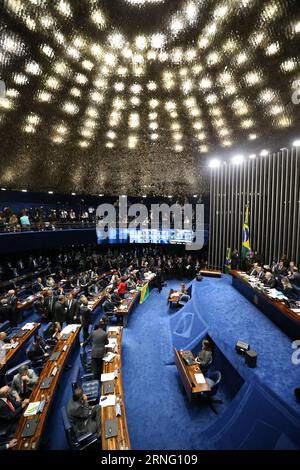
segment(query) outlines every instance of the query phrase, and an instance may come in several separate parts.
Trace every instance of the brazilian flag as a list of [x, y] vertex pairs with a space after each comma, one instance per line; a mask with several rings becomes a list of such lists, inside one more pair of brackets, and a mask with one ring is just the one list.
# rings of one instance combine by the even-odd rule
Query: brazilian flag
[[150, 294], [149, 290], [149, 286], [147, 282], [142, 288], [141, 290], [141, 294], [139, 303], [141, 304], [145, 301], [146, 301]]
[[243, 225], [242, 236], [242, 258], [244, 259], [249, 251], [251, 251], [250, 243], [249, 224], [249, 209], [247, 204], [245, 211], [245, 220]]
[[225, 271], [226, 273], [230, 272], [231, 268], [231, 248], [227, 248], [225, 264]]

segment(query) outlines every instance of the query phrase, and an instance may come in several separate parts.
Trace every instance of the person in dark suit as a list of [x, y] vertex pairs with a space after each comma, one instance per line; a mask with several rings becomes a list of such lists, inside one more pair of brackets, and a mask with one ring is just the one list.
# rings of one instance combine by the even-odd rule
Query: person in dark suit
[[276, 276], [274, 277], [287, 276], [287, 269], [284, 264], [284, 262], [285, 261], [281, 260], [274, 266], [273, 271], [274, 274]]
[[103, 303], [102, 306], [103, 313], [108, 316], [112, 315], [116, 307], [114, 303], [111, 301], [110, 297], [106, 297], [106, 298]]
[[92, 361], [91, 365], [93, 374], [96, 380], [100, 380], [101, 375], [103, 367], [103, 357], [105, 356], [106, 350], [105, 346], [108, 342], [107, 335], [106, 331], [104, 331], [105, 326], [104, 322], [100, 320], [100, 322], [96, 325], [94, 330], [90, 336], [82, 344], [84, 347], [87, 343], [92, 342], [92, 346], [91, 357]]
[[32, 344], [28, 353], [28, 357], [33, 363], [39, 360], [41, 360], [46, 361], [49, 356], [49, 348], [46, 343], [41, 336], [37, 335], [35, 338], [34, 342]]
[[16, 400], [12, 395], [11, 390], [9, 386], [5, 386], [0, 389], [0, 432], [5, 432], [5, 434], [9, 436], [13, 434], [17, 428], [18, 420], [20, 417], [24, 408], [28, 405], [29, 401], [28, 399], [21, 401]]
[[240, 258], [239, 255], [238, 251], [235, 248], [232, 252], [231, 257], [231, 269], [235, 270], [239, 269]]
[[76, 388], [73, 393], [72, 397], [69, 401], [67, 407], [67, 411], [68, 417], [74, 429], [76, 436], [78, 437], [86, 433], [96, 433], [100, 439], [101, 433], [101, 421], [100, 406], [96, 405], [92, 407], [88, 404], [87, 396], [83, 392], [82, 388]]
[[11, 312], [12, 310], [10, 304], [9, 306], [6, 298], [0, 300], [0, 323], [7, 321], [5, 320], [10, 320], [11, 316]]
[[40, 277], [38, 277], [35, 282], [33, 286], [33, 289], [35, 293], [39, 292], [44, 289], [45, 286], [42, 283], [42, 278]]
[[62, 295], [61, 294], [55, 304], [54, 309], [54, 314], [56, 322], [59, 322], [61, 326], [62, 328], [63, 326], [63, 324], [66, 320], [66, 314], [65, 301], [65, 297]]
[[45, 298], [45, 302], [44, 303], [48, 321], [53, 321], [54, 319], [54, 308], [56, 300], [56, 298], [54, 295], [53, 291], [50, 289], [49, 289]]
[[88, 333], [89, 327], [92, 323], [92, 313], [88, 306], [88, 301], [86, 297], [81, 295], [80, 299], [80, 303], [79, 314], [83, 332], [83, 336], [84, 342], [88, 337]]
[[264, 271], [263, 270], [261, 266], [257, 266], [256, 271], [256, 277], [259, 281], [263, 282], [265, 277]]
[[263, 281], [265, 286], [269, 288], [275, 288], [276, 286], [276, 282], [275, 278], [271, 272], [269, 271], [267, 272], [266, 272], [264, 281]]
[[67, 324], [73, 323], [78, 321], [78, 318], [77, 318], [79, 310], [79, 306], [78, 302], [75, 298], [74, 300], [74, 295], [71, 293], [69, 293], [65, 302], [66, 312], [66, 318]]
[[40, 314], [41, 320], [47, 321], [47, 313], [45, 303], [45, 299], [43, 295], [42, 294], [38, 294], [37, 299], [34, 304], [35, 309], [38, 314], [39, 316]]
[[16, 446], [18, 442], [18, 440], [16, 439], [12, 439], [7, 443], [0, 444], [0, 451], [7, 450], [8, 450]]
[[9, 320], [12, 327], [16, 327], [20, 321], [19, 314], [17, 307], [18, 300], [15, 294], [15, 290], [12, 289], [8, 291], [7, 299], [7, 303], [10, 307], [10, 316]]

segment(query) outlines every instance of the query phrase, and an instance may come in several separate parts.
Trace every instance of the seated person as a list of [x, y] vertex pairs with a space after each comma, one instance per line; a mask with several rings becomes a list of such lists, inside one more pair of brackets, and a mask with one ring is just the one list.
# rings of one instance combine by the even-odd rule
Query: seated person
[[117, 304], [115, 302], [114, 303], [110, 294], [107, 294], [106, 298], [102, 306], [102, 307], [104, 314], [108, 315], [108, 316], [113, 313], [116, 309], [117, 308]]
[[53, 322], [51, 327], [49, 331], [49, 338], [50, 343], [55, 344], [56, 344], [60, 337], [61, 333], [61, 326], [59, 322]]
[[261, 266], [257, 266], [256, 271], [256, 279], [262, 282], [264, 281], [265, 275], [262, 267]]
[[29, 398], [34, 387], [38, 381], [38, 377], [32, 368], [30, 370], [27, 364], [21, 366], [18, 373], [14, 376], [12, 382], [11, 387], [12, 391], [16, 392], [18, 396], [22, 399]]
[[91, 284], [88, 288], [88, 294], [91, 296], [97, 296], [100, 292], [99, 285], [98, 287], [97, 283], [95, 283]]
[[276, 286], [276, 282], [275, 278], [272, 273], [268, 271], [269, 272], [266, 272], [264, 281], [263, 281], [265, 286], [269, 288], [275, 288]]
[[281, 260], [274, 266], [273, 271], [274, 274], [276, 276], [274, 277], [287, 276], [287, 270], [284, 264], [284, 262], [285, 261]]
[[68, 417], [73, 427], [77, 437], [81, 436], [82, 434], [89, 433], [96, 433], [100, 439], [101, 433], [101, 423], [100, 406], [96, 405], [92, 407], [88, 404], [88, 400], [86, 395], [84, 395], [82, 388], [76, 388], [73, 393], [72, 397], [69, 401], [67, 407], [67, 411]]
[[249, 274], [251, 275], [249, 276], [256, 276], [257, 272], [258, 263], [254, 263], [252, 269], [251, 269]]
[[292, 300], [299, 300], [298, 297], [298, 295], [293, 291], [293, 287], [291, 283], [290, 282], [288, 277], [283, 277], [282, 276], [281, 281], [278, 287], [280, 291], [282, 291], [285, 296]]
[[54, 277], [49, 276], [46, 281], [46, 287], [53, 288], [54, 288], [55, 284], [55, 282], [53, 278]]
[[195, 360], [200, 366], [201, 370], [203, 373], [207, 372], [207, 371], [213, 360], [212, 350], [212, 346], [210, 341], [206, 339], [205, 338], [202, 342], [202, 348], [198, 354]]
[[36, 362], [36, 361], [41, 360], [46, 361], [49, 355], [49, 347], [46, 343], [41, 336], [37, 335], [34, 342], [33, 342], [29, 352], [28, 353], [28, 357], [31, 361]]
[[17, 400], [12, 396], [12, 392], [9, 386], [5, 386], [0, 389], [0, 432], [5, 432], [5, 434], [9, 436], [13, 434], [16, 430], [19, 418], [20, 418], [24, 408], [26, 408], [29, 402], [28, 398], [22, 401]]
[[181, 285], [181, 288], [179, 292], [180, 297], [179, 298], [179, 302], [182, 301], [186, 301], [190, 300], [190, 295], [188, 295], [188, 291], [185, 284], [183, 282]]
[[133, 275], [130, 275], [130, 276], [126, 283], [127, 284], [127, 288], [130, 289], [135, 289], [136, 285], [136, 282]]
[[40, 277], [38, 277], [35, 282], [33, 286], [33, 288], [34, 292], [38, 292], [44, 289], [45, 287], [42, 282], [42, 278]]
[[116, 307], [118, 307], [121, 303], [122, 300], [120, 296], [117, 292], [112, 292], [110, 295], [111, 302], [115, 304]]

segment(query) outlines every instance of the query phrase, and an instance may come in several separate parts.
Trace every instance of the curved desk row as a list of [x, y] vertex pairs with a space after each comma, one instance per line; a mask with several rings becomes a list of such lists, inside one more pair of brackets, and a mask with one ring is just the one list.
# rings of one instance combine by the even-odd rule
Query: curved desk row
[[[67, 338], [62, 337], [57, 343], [43, 369], [38, 381], [33, 390], [30, 397], [30, 403], [39, 402], [44, 401], [44, 406], [41, 412], [33, 416], [26, 417], [23, 415], [20, 420], [14, 437], [19, 441], [15, 449], [20, 450], [36, 450], [40, 447], [50, 409], [53, 402], [55, 393], [58, 387], [59, 382], [71, 351], [73, 345], [78, 339], [80, 329], [80, 325], [73, 325], [74, 331], [70, 332]], [[30, 436], [24, 438], [24, 434], [32, 427], [34, 430]], [[42, 389], [49, 377], [51, 382], [49, 388]], [[54, 353], [57, 353], [58, 357], [56, 360], [51, 360]], [[34, 424], [29, 422], [34, 420]]]
[[[131, 450], [130, 441], [127, 424], [123, 390], [122, 381], [122, 341], [123, 327], [116, 327], [108, 330], [108, 338], [116, 338], [117, 342], [117, 354], [112, 361], [103, 365], [103, 373], [115, 373], [114, 386], [114, 394], [116, 398], [116, 406], [101, 407], [102, 440], [102, 450]], [[117, 435], [111, 437], [107, 437], [107, 427], [109, 431], [110, 422], [115, 426]], [[104, 386], [105, 382], [103, 382], [101, 386], [101, 396], [103, 397], [105, 394]], [[117, 408], [119, 408], [119, 414], [117, 415]]]
[[300, 312], [298, 313], [285, 305], [282, 301], [274, 299], [267, 295], [263, 288], [254, 287], [249, 283], [247, 275], [235, 270], [231, 270], [232, 280], [232, 285], [244, 295], [249, 300], [253, 303], [273, 322], [292, 339], [299, 339], [300, 335]]

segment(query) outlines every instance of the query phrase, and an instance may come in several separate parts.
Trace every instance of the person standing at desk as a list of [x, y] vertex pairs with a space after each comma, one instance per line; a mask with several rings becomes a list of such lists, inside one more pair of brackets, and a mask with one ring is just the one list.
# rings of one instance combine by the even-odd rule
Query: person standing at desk
[[104, 322], [100, 320], [100, 322], [96, 325], [94, 330], [90, 336], [82, 344], [84, 347], [87, 343], [92, 342], [92, 347], [91, 356], [92, 362], [91, 364], [92, 370], [95, 380], [100, 380], [103, 368], [103, 357], [105, 356], [106, 350], [105, 346], [108, 342], [107, 335], [106, 331], [104, 331], [105, 326]]
[[81, 295], [80, 299], [80, 303], [79, 314], [81, 322], [83, 333], [83, 337], [84, 341], [88, 338], [88, 334], [89, 326], [90, 326], [92, 322], [91, 313], [92, 313], [88, 306], [88, 301], [86, 297]]
[[69, 293], [65, 302], [66, 310], [66, 318], [67, 324], [69, 324], [77, 321], [77, 317], [79, 309], [79, 305], [77, 300], [73, 298], [75, 296], [71, 293]]

